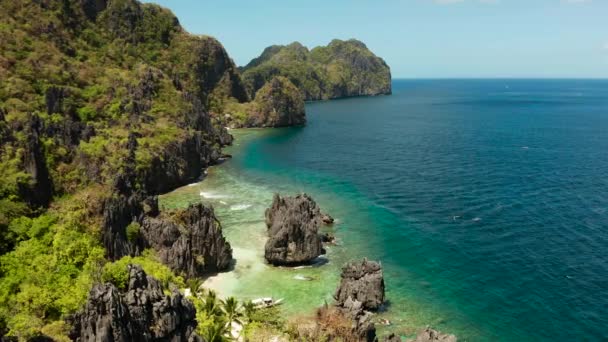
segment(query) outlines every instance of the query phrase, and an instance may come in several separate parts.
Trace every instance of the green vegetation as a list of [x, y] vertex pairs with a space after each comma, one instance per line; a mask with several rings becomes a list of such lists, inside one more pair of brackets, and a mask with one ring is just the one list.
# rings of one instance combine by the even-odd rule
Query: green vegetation
[[[135, 189], [145, 188], [144, 180], [154, 163], [162, 163], [169, 147], [196, 136], [203, 136], [208, 147], [216, 149], [215, 132], [207, 111], [216, 103], [240, 103], [248, 99], [235, 66], [216, 39], [190, 35], [182, 29], [174, 15], [160, 6], [129, 0], [97, 1], [63, 0], [35, 1], [0, 1], [0, 159], [0, 336], [7, 334], [23, 339], [44, 334], [58, 340], [65, 339], [67, 328], [64, 319], [81, 308], [93, 283], [100, 281], [111, 281], [123, 286], [127, 263], [137, 263], [167, 286], [170, 282], [183, 287], [184, 280], [156, 261], [152, 253], [108, 263], [101, 241], [103, 202], [112, 196], [112, 183], [135, 159]], [[129, 240], [138, 239], [140, 226], [131, 223], [125, 231]], [[129, 150], [129, 137], [136, 137], [137, 147], [134, 157]]]
[[[277, 307], [265, 308], [255, 308], [252, 302], [248, 301], [239, 303], [234, 297], [230, 297], [223, 300], [219, 300], [215, 292], [210, 290], [209, 291], [195, 292], [194, 302], [197, 312], [197, 331], [206, 341], [213, 342], [220, 342], [233, 340], [243, 336], [250, 340], [252, 336], [263, 332], [274, 331], [279, 335], [284, 326], [284, 322], [280, 317], [280, 312]], [[232, 331], [232, 326], [241, 326], [242, 328], [238, 334]]]
[[286, 126], [301, 125], [305, 123], [305, 115], [304, 100], [298, 88], [286, 78], [281, 76], [274, 76], [263, 87], [258, 90], [253, 101], [246, 103], [226, 102], [223, 111], [231, 125], [235, 127], [279, 127]]
[[140, 235], [140, 231], [141, 227], [139, 223], [135, 222], [131, 222], [126, 228], [126, 232], [128, 241], [133, 241], [137, 239]]
[[[226, 113], [235, 125], [275, 126], [299, 124], [304, 122], [303, 99], [319, 99], [390, 92], [390, 72], [385, 64], [358, 41], [334, 41], [328, 46], [309, 50], [298, 44], [271, 48], [245, 68], [244, 75], [253, 101], [232, 61], [220, 43], [210, 37], [190, 35], [182, 29], [174, 15], [162, 7], [131, 0], [96, 1], [70, 0], [39, 1], [0, 1], [0, 178], [0, 336], [7, 334], [22, 339], [45, 335], [57, 340], [65, 340], [68, 327], [64, 320], [82, 307], [93, 284], [107, 280], [122, 288], [126, 287], [127, 263], [139, 264], [166, 287], [185, 286], [185, 281], [157, 261], [153, 252], [109, 262], [102, 244], [105, 202], [110, 198], [115, 199], [118, 185], [152, 195], [148, 179], [164, 166], [181, 143], [196, 141], [203, 150], [215, 152], [219, 146], [219, 126], [225, 125]], [[233, 297], [222, 301], [209, 293], [196, 299], [198, 332], [210, 342], [230, 339], [229, 324], [240, 322], [246, 326], [244, 333], [252, 336], [261, 331], [280, 331], [284, 324], [274, 310], [254, 310], [250, 303], [239, 304]], [[131, 222], [124, 232], [129, 243], [140, 239], [140, 225]]]
[[382, 59], [374, 55], [362, 42], [355, 40], [334, 40], [325, 47], [316, 47], [310, 51], [299, 43], [295, 42], [286, 46], [270, 46], [258, 57], [242, 68], [244, 80], [251, 94], [255, 93], [274, 76], [282, 76], [286, 77], [301, 90], [305, 100], [318, 100], [352, 96], [390, 94], [391, 90], [391, 78], [390, 69]]
[[21, 217], [12, 221], [9, 227], [17, 243], [15, 250], [0, 256], [0, 320], [11, 335], [24, 339], [38, 335], [41, 331], [58, 326], [54, 322], [77, 310], [84, 304], [91, 286], [98, 277], [99, 270], [104, 261], [104, 251], [95, 235], [89, 232], [83, 212], [70, 213], [50, 211], [34, 219]]
[[159, 280], [164, 288], [168, 288], [172, 285], [182, 288], [185, 287], [185, 282], [183, 278], [174, 274], [168, 267], [160, 263], [152, 250], [146, 250], [142, 256], [134, 257], [126, 256], [115, 262], [105, 264], [102, 270], [101, 279], [104, 282], [110, 282], [120, 289], [126, 289], [129, 276], [127, 265], [132, 264], [136, 264], [141, 266], [146, 274], [151, 276]]

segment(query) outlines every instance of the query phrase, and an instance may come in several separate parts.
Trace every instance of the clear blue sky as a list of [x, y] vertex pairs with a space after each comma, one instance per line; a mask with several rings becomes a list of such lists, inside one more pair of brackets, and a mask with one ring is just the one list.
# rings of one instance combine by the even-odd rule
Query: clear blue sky
[[151, 1], [172, 9], [188, 32], [214, 36], [220, 40], [238, 65], [242, 65], [258, 55], [266, 46], [298, 41], [309, 47], [326, 44], [333, 38], [356, 38], [365, 42], [370, 49], [387, 61], [395, 78], [488, 77], [587, 77], [608, 78], [608, 0], [306, 0], [157, 0]]

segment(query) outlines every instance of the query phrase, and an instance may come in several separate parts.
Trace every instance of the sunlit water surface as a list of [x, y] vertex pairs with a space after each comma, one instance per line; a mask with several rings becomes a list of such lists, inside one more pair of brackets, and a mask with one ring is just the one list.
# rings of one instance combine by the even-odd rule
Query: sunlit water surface
[[[426, 325], [458, 335], [460, 340], [481, 341], [608, 340], [608, 81], [571, 80], [449, 80], [415, 81], [396, 80], [392, 97], [357, 98], [307, 104], [308, 126], [301, 128], [233, 131], [237, 142], [226, 151], [235, 157], [224, 164], [210, 168], [206, 179], [161, 197], [164, 207], [183, 207], [192, 202], [202, 201], [214, 205], [237, 261], [235, 270], [211, 279], [206, 283], [224, 294], [248, 299], [266, 296], [286, 299], [283, 308], [288, 315], [310, 313], [325, 302], [330, 302], [338, 280], [340, 266], [349, 259], [365, 257], [383, 261], [389, 304], [383, 316], [395, 323], [389, 328], [409, 336]], [[308, 192], [339, 222], [326, 230], [335, 233], [341, 244], [328, 249], [329, 263], [320, 267], [297, 269], [268, 267], [262, 260], [265, 238], [264, 213], [276, 191], [285, 194]], [[299, 280], [303, 277], [313, 277], [312, 281]]]

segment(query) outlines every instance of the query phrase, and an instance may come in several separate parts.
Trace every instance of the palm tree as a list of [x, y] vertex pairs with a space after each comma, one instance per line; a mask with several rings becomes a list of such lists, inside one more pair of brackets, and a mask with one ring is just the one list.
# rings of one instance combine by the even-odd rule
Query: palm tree
[[217, 296], [215, 292], [211, 290], [209, 290], [205, 296], [203, 300], [203, 305], [202, 309], [210, 316], [222, 316], [223, 313], [219, 305], [218, 306]]
[[208, 342], [224, 342], [231, 341], [231, 338], [227, 337], [230, 331], [224, 319], [221, 319], [218, 317], [214, 324], [207, 327], [201, 334], [204, 340]]
[[186, 285], [189, 287], [191, 292], [193, 296], [197, 297], [199, 294], [200, 289], [203, 283], [203, 281], [199, 278], [189, 278]]
[[240, 317], [242, 317], [242, 314], [239, 309], [238, 301], [233, 297], [229, 297], [222, 301], [222, 309], [229, 323], [236, 322], [234, 323], [242, 324]]
[[249, 323], [253, 321], [253, 316], [256, 310], [255, 306], [252, 301], [246, 301], [242, 303], [241, 308], [242, 306], [242, 311], [246, 319]]
[[239, 305], [238, 301], [233, 297], [229, 297], [221, 301], [222, 305], [222, 310], [225, 316], [227, 321], [227, 325], [230, 331], [230, 336], [234, 338], [239, 338], [232, 335], [232, 326], [234, 322], [242, 327], [243, 323], [240, 318], [242, 315]]

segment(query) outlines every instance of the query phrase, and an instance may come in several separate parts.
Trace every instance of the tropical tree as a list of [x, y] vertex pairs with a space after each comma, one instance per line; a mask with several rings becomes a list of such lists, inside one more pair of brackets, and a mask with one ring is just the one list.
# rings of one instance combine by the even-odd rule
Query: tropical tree
[[200, 278], [191, 278], [187, 280], [187, 284], [186, 284], [190, 289], [191, 292], [193, 296], [197, 297], [198, 296], [202, 286], [203, 282]]
[[207, 326], [204, 330], [199, 332], [201, 336], [205, 341], [210, 342], [224, 342], [233, 340], [229, 336], [230, 332], [229, 328], [224, 317], [217, 317], [214, 323]]
[[209, 290], [206, 294], [203, 299], [203, 304], [201, 309], [209, 316], [218, 316], [218, 317], [223, 315], [223, 312], [221, 308], [218, 304], [217, 295], [215, 291]]
[[244, 301], [241, 306], [242, 312], [244, 316], [248, 323], [252, 323], [256, 309], [255, 306], [252, 301]]
[[238, 301], [233, 297], [229, 297], [222, 301], [222, 309], [227, 319], [229, 324], [235, 323], [242, 324], [242, 322], [240, 319], [242, 316]]

